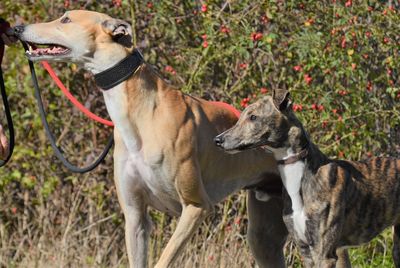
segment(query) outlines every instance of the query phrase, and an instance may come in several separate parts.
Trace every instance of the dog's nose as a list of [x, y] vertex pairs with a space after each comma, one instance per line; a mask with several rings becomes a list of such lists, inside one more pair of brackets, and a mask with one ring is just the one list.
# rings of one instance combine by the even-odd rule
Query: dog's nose
[[14, 32], [15, 35], [19, 35], [23, 33], [25, 28], [25, 26], [23, 25], [20, 25], [16, 26], [13, 28]]
[[223, 136], [216, 136], [214, 139], [214, 141], [216, 145], [216, 146], [221, 147], [222, 147], [223, 142], [224, 144], [224, 140]]

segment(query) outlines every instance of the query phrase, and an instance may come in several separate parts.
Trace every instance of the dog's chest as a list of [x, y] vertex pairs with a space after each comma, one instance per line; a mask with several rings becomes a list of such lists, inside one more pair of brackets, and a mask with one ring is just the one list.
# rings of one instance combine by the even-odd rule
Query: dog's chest
[[278, 167], [282, 178], [283, 183], [290, 198], [291, 204], [292, 214], [290, 215], [288, 220], [292, 221], [290, 225], [292, 226], [294, 231], [297, 235], [303, 242], [307, 242], [305, 232], [306, 234], [306, 224], [307, 218], [305, 214], [304, 209], [303, 201], [300, 194], [301, 185], [301, 181], [304, 173], [305, 165], [303, 161], [297, 161], [296, 163], [285, 165], [281, 165]]
[[130, 153], [126, 165], [125, 172], [127, 177], [139, 179], [143, 183], [144, 183], [151, 192], [156, 195], [161, 195], [166, 192], [173, 190], [173, 185], [171, 185], [165, 180], [159, 179], [164, 177], [162, 166], [156, 165], [151, 162], [145, 160], [142, 152], [136, 152], [134, 153]]
[[141, 185], [145, 187], [147, 193], [150, 199], [150, 203], [159, 203], [158, 201], [164, 198], [169, 198], [176, 195], [173, 183], [169, 180], [161, 178], [169, 177], [165, 173], [165, 169], [161, 160], [162, 156], [156, 152], [149, 153], [145, 156], [141, 139], [130, 120], [128, 114], [127, 98], [123, 82], [121, 84], [107, 91], [103, 91], [105, 101], [108, 112], [124, 144], [127, 152], [123, 177], [127, 180], [133, 180]]

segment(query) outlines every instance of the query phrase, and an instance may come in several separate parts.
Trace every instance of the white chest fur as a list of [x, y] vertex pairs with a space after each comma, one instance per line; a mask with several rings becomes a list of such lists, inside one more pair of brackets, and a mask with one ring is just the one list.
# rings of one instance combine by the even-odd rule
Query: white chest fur
[[132, 125], [129, 119], [127, 98], [125, 90], [125, 83], [121, 83], [113, 88], [103, 92], [104, 97], [107, 110], [116, 128], [119, 132], [125, 145], [128, 150], [130, 154], [135, 154], [139, 153], [140, 147], [140, 143], [139, 138]]
[[[305, 167], [304, 161], [298, 161], [292, 164], [283, 165], [279, 165], [278, 168], [280, 172], [283, 183], [290, 197], [292, 205], [293, 215], [292, 213], [293, 225], [294, 229], [299, 238], [305, 242], [306, 242], [305, 232], [306, 230], [306, 222], [307, 218], [304, 211], [303, 201], [300, 195], [301, 181], [304, 173]], [[293, 153], [290, 149], [285, 152], [274, 152], [276, 159], [285, 159], [293, 155]]]

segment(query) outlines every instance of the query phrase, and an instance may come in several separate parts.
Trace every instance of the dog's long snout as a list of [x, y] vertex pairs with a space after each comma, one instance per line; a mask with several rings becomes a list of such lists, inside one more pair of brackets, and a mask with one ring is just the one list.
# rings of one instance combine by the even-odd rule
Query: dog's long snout
[[19, 35], [23, 33], [25, 29], [25, 25], [19, 25], [17, 26], [16, 26], [13, 28], [14, 32], [15, 35]]
[[214, 139], [214, 143], [215, 141], [216, 146], [221, 147], [222, 147], [222, 145], [224, 142], [224, 137], [220, 135], [216, 136]]

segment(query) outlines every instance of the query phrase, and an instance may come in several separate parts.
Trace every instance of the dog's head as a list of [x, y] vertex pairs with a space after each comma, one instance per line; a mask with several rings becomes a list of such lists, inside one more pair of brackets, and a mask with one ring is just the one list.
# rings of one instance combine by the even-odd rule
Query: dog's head
[[90, 70], [96, 72], [102, 71], [116, 63], [125, 57], [133, 49], [131, 40], [132, 38], [132, 30], [130, 25], [126, 22], [118, 19], [114, 19], [105, 14], [89, 11], [75, 10], [73, 11], [68, 11], [60, 18], [47, 23], [32, 24], [24, 26], [18, 26], [14, 28], [16, 35], [23, 41], [29, 44], [30, 50], [25, 54], [33, 61], [41, 60], [56, 61], [73, 62], [82, 64]]
[[288, 91], [280, 89], [273, 90], [273, 96], [267, 96], [246, 108], [241, 115], [235, 126], [216, 137], [215, 140], [216, 145], [224, 149], [229, 152], [236, 152], [257, 147], [264, 146], [268, 149], [275, 149], [288, 147], [290, 143], [300, 135], [302, 128], [300, 123], [293, 113]]

